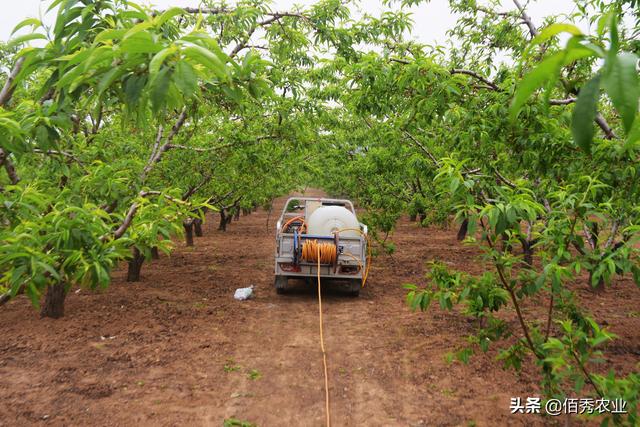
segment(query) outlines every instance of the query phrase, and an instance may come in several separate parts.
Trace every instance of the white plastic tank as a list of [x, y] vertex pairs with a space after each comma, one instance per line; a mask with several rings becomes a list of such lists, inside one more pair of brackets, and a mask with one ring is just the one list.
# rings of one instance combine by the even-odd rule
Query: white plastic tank
[[340, 236], [347, 237], [359, 237], [358, 231], [360, 227], [359, 223], [355, 215], [349, 210], [341, 206], [320, 206], [306, 219], [307, 229], [307, 233], [313, 235], [329, 236], [338, 230], [349, 229], [356, 229], [350, 230], [340, 231]]

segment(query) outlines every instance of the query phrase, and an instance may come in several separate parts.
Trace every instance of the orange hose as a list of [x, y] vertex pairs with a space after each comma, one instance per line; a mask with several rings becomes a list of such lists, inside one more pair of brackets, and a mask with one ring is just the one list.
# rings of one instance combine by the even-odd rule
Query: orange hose
[[306, 228], [306, 223], [304, 220], [304, 216], [299, 216], [292, 218], [285, 223], [282, 228], [283, 232], [287, 232], [286, 231], [289, 225], [293, 222], [297, 220], [301, 220], [302, 222], [302, 224], [300, 228], [302, 233], [302, 229]]
[[320, 243], [316, 240], [307, 240], [303, 243], [302, 250], [302, 259], [310, 262], [314, 262], [318, 261], [323, 264], [332, 264], [336, 261], [337, 251], [335, 244], [331, 243]]

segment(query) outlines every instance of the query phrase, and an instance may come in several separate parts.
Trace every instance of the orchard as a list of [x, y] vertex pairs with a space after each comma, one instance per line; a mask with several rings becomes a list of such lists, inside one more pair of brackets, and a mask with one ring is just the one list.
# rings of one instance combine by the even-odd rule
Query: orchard
[[[284, 10], [262, 1], [203, 1], [190, 6], [159, 8], [128, 0], [50, 0], [42, 2], [43, 16], [23, 19], [0, 47], [0, 313], [4, 340], [0, 347], [0, 399], [7, 402], [0, 426], [48, 422], [67, 425], [98, 424], [97, 415], [51, 397], [83, 388], [81, 378], [61, 376], [56, 369], [79, 369], [88, 357], [94, 387], [108, 393], [80, 407], [100, 411], [140, 399], [139, 416], [122, 411], [112, 423], [175, 424], [254, 425], [372, 425], [598, 425], [638, 425], [640, 320], [640, 1], [573, 0], [569, 14], [535, 20], [523, 1], [444, 1], [457, 20], [446, 46], [425, 45], [412, 38], [412, 29], [428, 24], [412, 12], [430, 1], [384, 0], [382, 14], [368, 13], [358, 1], [324, 0]], [[277, 297], [273, 284], [273, 229], [286, 195], [320, 192], [354, 201], [368, 230], [374, 255], [370, 277], [358, 301], [330, 293], [325, 305], [332, 410], [325, 413], [316, 349], [315, 302], [307, 284], [291, 295]], [[611, 403], [607, 411], [565, 411], [561, 418], [544, 411], [545, 403], [575, 398]], [[539, 415], [517, 413], [510, 398], [529, 396], [541, 398]], [[190, 371], [143, 391], [144, 384], [165, 378], [149, 374], [155, 362], [163, 372]], [[257, 298], [242, 303], [232, 300], [233, 289], [254, 284]], [[455, 398], [465, 408], [431, 406], [427, 401]], [[15, 372], [41, 388], [33, 398]], [[132, 367], [96, 368], [123, 357]], [[132, 374], [149, 378], [126, 386]], [[41, 359], [59, 366], [38, 370]], [[104, 340], [87, 351], [86, 341]], [[192, 338], [176, 337], [176, 327]], [[441, 382], [451, 372], [459, 379]], [[280, 397], [270, 402], [261, 393]]]

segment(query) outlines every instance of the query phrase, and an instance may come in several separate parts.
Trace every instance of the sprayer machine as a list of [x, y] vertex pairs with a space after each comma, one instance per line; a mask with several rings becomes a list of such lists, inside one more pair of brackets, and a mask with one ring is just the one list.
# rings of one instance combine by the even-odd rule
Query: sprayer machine
[[366, 225], [359, 222], [351, 201], [339, 199], [299, 197], [301, 198], [289, 198], [277, 223], [276, 229], [275, 286], [278, 293], [284, 293], [287, 288], [288, 279], [293, 278], [310, 280], [317, 278], [346, 282], [350, 294], [356, 297], [366, 281], [369, 265], [369, 249]]

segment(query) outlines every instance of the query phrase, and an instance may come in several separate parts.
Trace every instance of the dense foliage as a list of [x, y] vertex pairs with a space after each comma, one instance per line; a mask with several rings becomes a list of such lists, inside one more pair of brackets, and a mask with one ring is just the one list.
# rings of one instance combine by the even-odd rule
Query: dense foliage
[[[459, 17], [448, 48], [424, 46], [406, 36], [412, 25], [410, 8], [421, 1], [386, 1], [390, 9], [379, 17], [352, 17], [348, 2], [323, 0], [305, 10], [275, 12], [264, 2], [245, 0], [232, 5], [210, 1], [197, 8], [148, 9], [126, 0], [54, 0], [49, 11], [58, 15], [52, 28], [29, 18], [16, 27], [19, 35], [2, 47], [5, 86], [0, 93], [0, 164], [7, 172], [0, 177], [0, 241], [1, 303], [24, 291], [45, 316], [62, 316], [64, 298], [70, 286], [107, 287], [115, 263], [128, 259], [130, 280], [138, 279], [141, 265], [158, 250], [170, 251], [172, 237], [186, 231], [188, 244], [207, 211], [219, 211], [222, 230], [234, 214], [270, 204], [273, 198], [305, 184], [319, 185], [332, 193], [353, 198], [367, 211], [366, 219], [381, 246], [391, 252], [394, 223], [405, 213], [422, 225], [459, 223], [458, 238], [484, 252], [485, 271], [478, 276], [455, 271], [434, 259], [426, 287], [408, 286], [408, 304], [426, 311], [435, 299], [444, 310], [460, 306], [462, 314], [477, 320], [477, 332], [455, 356], [464, 362], [475, 352], [496, 348], [505, 367], [520, 370], [525, 363], [538, 366], [545, 397], [560, 397], [580, 393], [628, 400], [628, 415], [611, 418], [616, 423], [636, 424], [640, 378], [636, 373], [618, 374], [595, 367], [604, 346], [615, 337], [596, 322], [574, 297], [579, 285], [600, 293], [626, 275], [640, 285], [639, 249], [640, 85], [638, 74], [640, 4], [634, 0], [576, 0], [573, 14], [534, 23], [518, 0], [510, 8], [496, 1], [449, 0], [450, 7]], [[543, 310], [521, 310], [544, 300]]]
[[[342, 108], [333, 110], [325, 121], [327, 142], [333, 149], [323, 186], [355, 198], [368, 210], [370, 223], [380, 232], [391, 232], [397, 219], [405, 213], [425, 224], [458, 222], [458, 238], [484, 252], [485, 273], [476, 276], [450, 270], [442, 259], [433, 263], [426, 288], [407, 284], [409, 306], [427, 311], [434, 300], [446, 311], [460, 305], [463, 314], [477, 320], [477, 332], [453, 355], [465, 363], [474, 352], [496, 349], [504, 367], [517, 370], [532, 362], [539, 367], [544, 396], [563, 397], [592, 392], [598, 398], [625, 398], [629, 416], [614, 416], [611, 421], [635, 425], [640, 379], [634, 372], [619, 375], [599, 365], [605, 345], [615, 338], [579, 304], [574, 292], [581, 285], [602, 293], [607, 285], [620, 286], [616, 278], [627, 275], [640, 285], [638, 186], [640, 135], [637, 25], [640, 10], [636, 2], [576, 2], [576, 13], [568, 17], [551, 17], [536, 26], [518, 0], [510, 11], [497, 4], [480, 5], [475, 2], [451, 1], [451, 8], [461, 15], [458, 24], [449, 34], [459, 41], [448, 53], [401, 39], [389, 38], [382, 53], [366, 52], [356, 58], [339, 58], [325, 65], [325, 79], [316, 89], [320, 97], [338, 102]], [[593, 30], [587, 34], [566, 20], [573, 20]], [[331, 178], [339, 173], [350, 178], [337, 181]], [[518, 327], [509, 326], [512, 315]], [[544, 309], [530, 309], [544, 303]]]
[[[2, 49], [13, 58], [1, 96], [0, 161], [7, 173], [2, 179], [2, 256], [0, 260], [4, 302], [12, 296], [25, 291], [38, 306], [42, 292], [48, 289], [42, 315], [62, 316], [64, 296], [72, 284], [93, 287], [108, 285], [110, 269], [120, 260], [131, 258], [129, 280], [138, 280], [141, 263], [156, 250], [171, 250], [171, 236], [198, 224], [207, 210], [219, 210], [223, 228], [234, 213], [264, 204], [298, 185], [296, 165], [304, 155], [298, 142], [308, 130], [300, 125], [312, 109], [301, 98], [284, 96], [299, 82], [297, 67], [311, 63], [306, 48], [311, 28], [333, 20], [334, 5], [318, 6], [315, 19], [296, 13], [274, 13], [260, 2], [243, 2], [231, 9], [221, 4], [199, 9], [150, 10], [128, 1], [51, 1], [48, 13], [57, 13], [52, 29], [33, 18], [21, 22], [14, 31], [29, 27], [34, 31], [15, 37]], [[260, 28], [265, 34], [269, 59], [261, 58], [258, 48], [249, 44], [251, 34]], [[34, 47], [26, 44], [44, 39]]]

